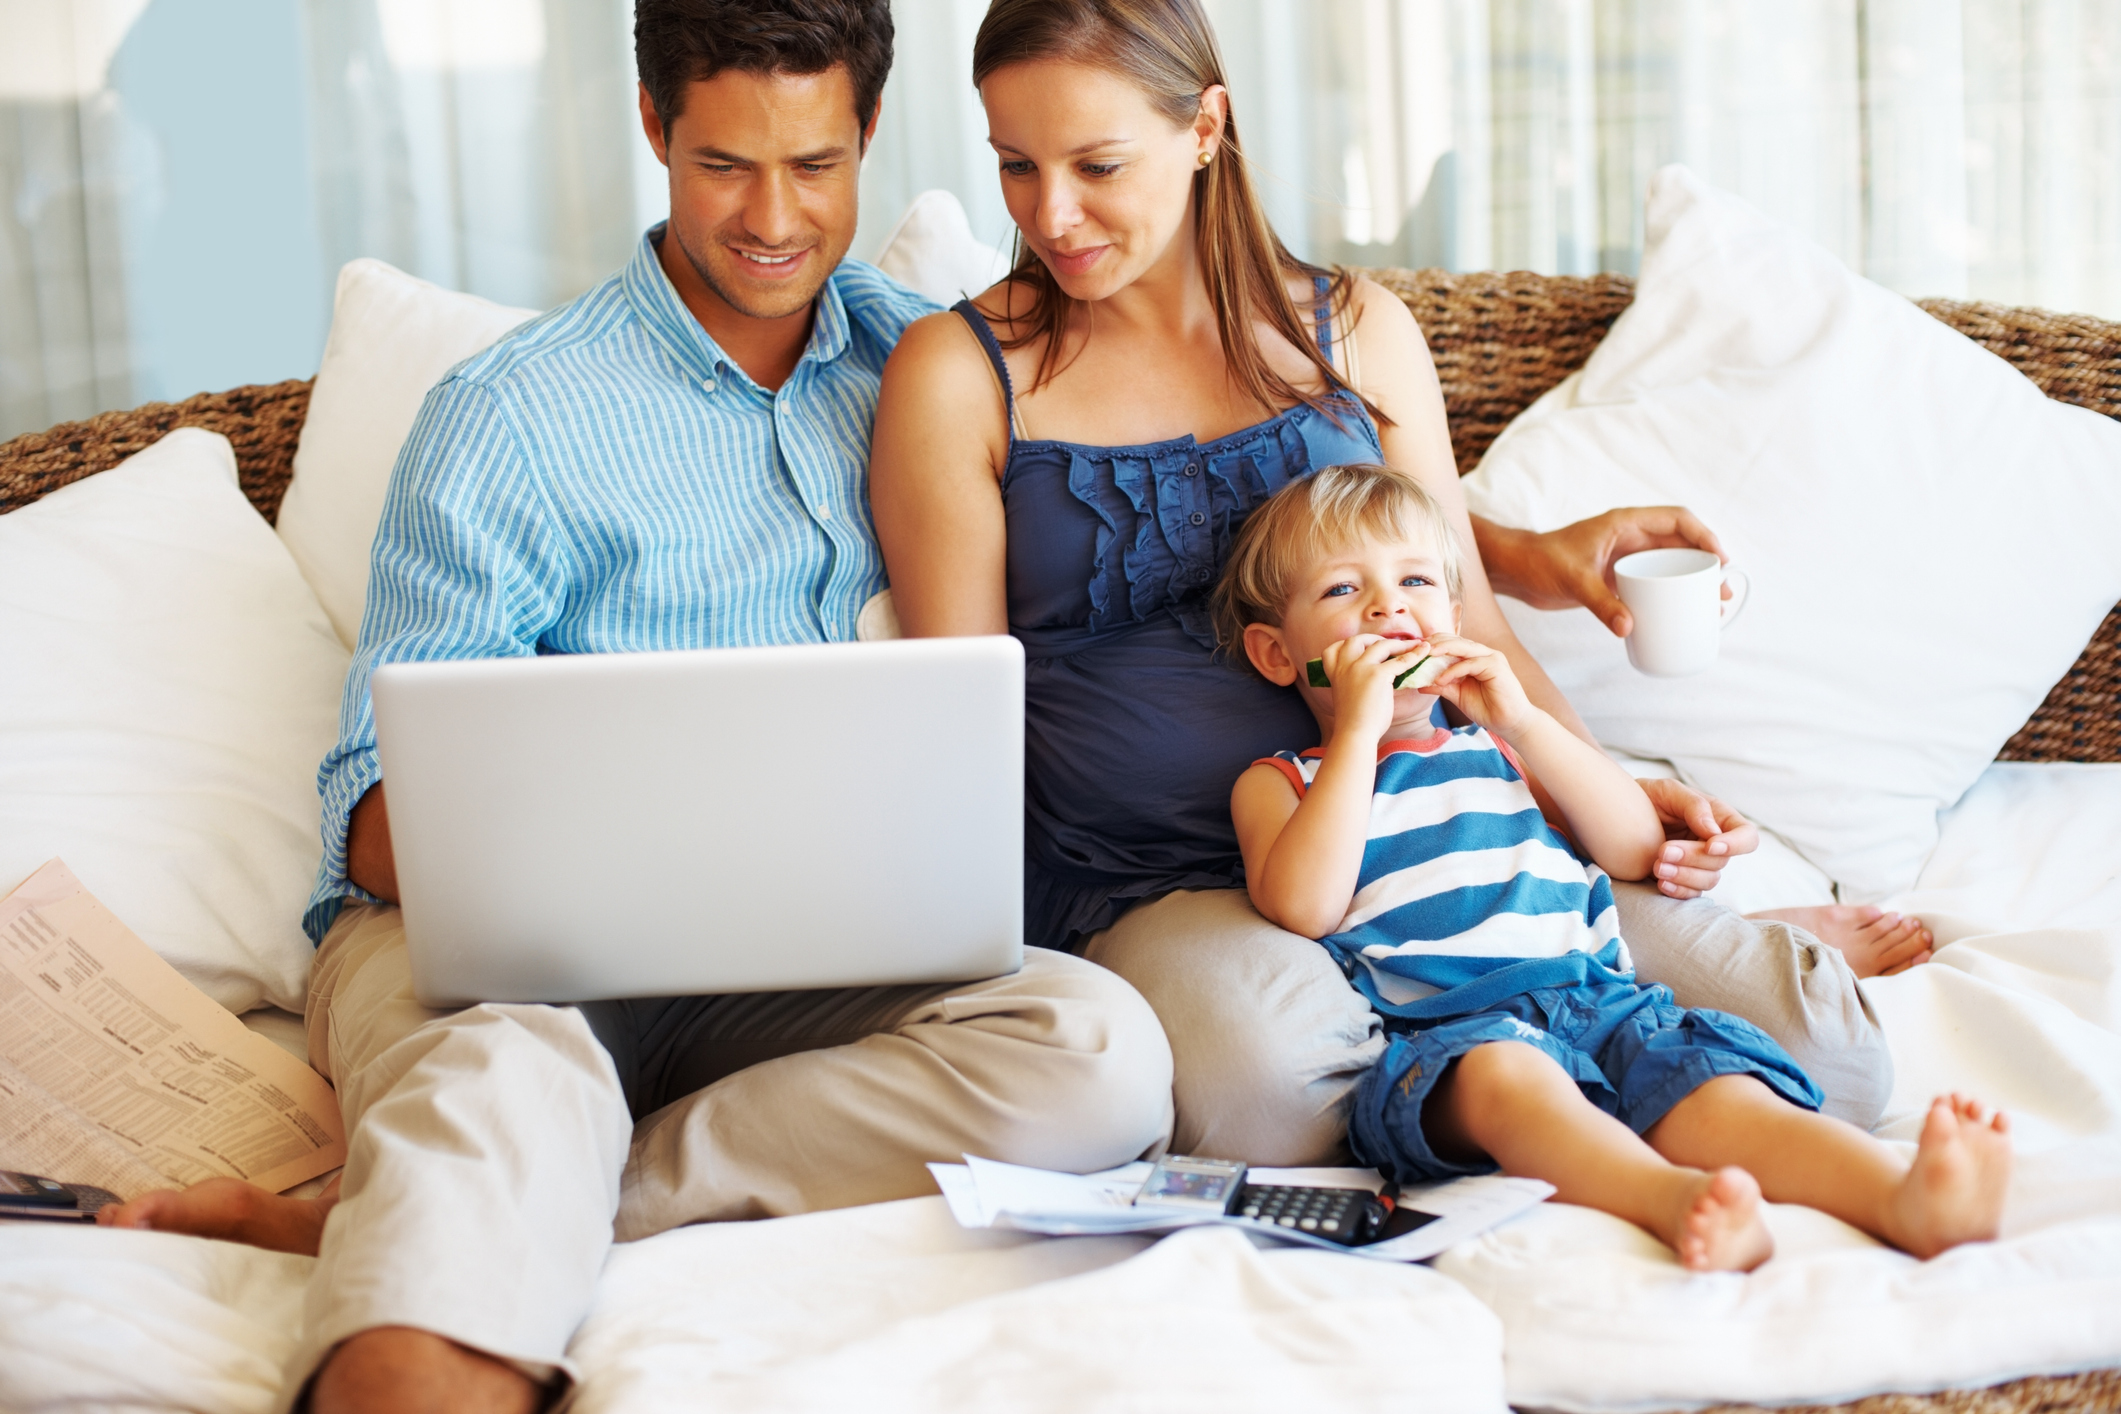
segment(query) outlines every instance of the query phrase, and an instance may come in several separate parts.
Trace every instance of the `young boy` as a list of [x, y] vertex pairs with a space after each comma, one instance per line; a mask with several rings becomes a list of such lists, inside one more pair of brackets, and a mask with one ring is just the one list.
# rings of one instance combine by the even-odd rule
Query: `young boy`
[[[1853, 1126], [1815, 1113], [1822, 1095], [1774, 1040], [1737, 1016], [1676, 1007], [1668, 989], [1635, 983], [1606, 878], [1648, 875], [1664, 835], [1643, 794], [1617, 766], [1529, 701], [1504, 655], [1456, 635], [1460, 614], [1457, 540], [1439, 507], [1415, 481], [1378, 466], [1343, 466], [1290, 485], [1252, 515], [1236, 539], [1216, 605], [1223, 641], [1272, 683], [1296, 686], [1319, 721], [1323, 747], [1258, 761], [1237, 780], [1231, 804], [1254, 905], [1273, 923], [1323, 942], [1394, 1033], [1386, 1054], [1357, 1088], [1349, 1138], [1357, 1157], [1409, 1183], [1501, 1169], [1554, 1183], [1560, 1198], [1635, 1221], [1671, 1245], [1692, 1270], [1750, 1270], [1772, 1255], [1762, 1199], [1818, 1207], [1922, 1258], [1996, 1233], [2011, 1162], [2006, 1119], [1957, 1094], [1932, 1103], [1913, 1162]], [[1393, 684], [1432, 654], [1442, 670], [1426, 688]], [[1439, 696], [1473, 724], [1453, 730], [1433, 720]], [[1312, 659], [1331, 685], [1313, 685]]]

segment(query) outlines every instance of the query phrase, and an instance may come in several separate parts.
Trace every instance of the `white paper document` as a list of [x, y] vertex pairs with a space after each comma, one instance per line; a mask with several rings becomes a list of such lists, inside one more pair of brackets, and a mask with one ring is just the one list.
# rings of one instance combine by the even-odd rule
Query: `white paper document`
[[90, 894], [64, 864], [54, 859], [0, 901], [0, 1166], [103, 1187], [128, 1200], [149, 1189], [231, 1175], [280, 1192], [343, 1164], [346, 1144], [335, 1095], [319, 1074], [246, 1027], [183, 978]]
[[[1076, 1175], [1017, 1166], [967, 1155], [963, 1165], [932, 1163], [928, 1165], [956, 1219], [966, 1228], [1006, 1228], [1056, 1236], [1162, 1233], [1215, 1222], [1284, 1241], [1379, 1260], [1410, 1262], [1425, 1260], [1533, 1208], [1556, 1190], [1542, 1181], [1491, 1175], [1405, 1188], [1396, 1200], [1399, 1207], [1433, 1215], [1434, 1220], [1395, 1238], [1352, 1248], [1308, 1233], [1233, 1216], [1131, 1206], [1153, 1164], [1140, 1161], [1096, 1174]], [[1256, 1168], [1246, 1171], [1247, 1183], [1352, 1188], [1378, 1192], [1383, 1182], [1374, 1170], [1347, 1168], [1311, 1169]]]

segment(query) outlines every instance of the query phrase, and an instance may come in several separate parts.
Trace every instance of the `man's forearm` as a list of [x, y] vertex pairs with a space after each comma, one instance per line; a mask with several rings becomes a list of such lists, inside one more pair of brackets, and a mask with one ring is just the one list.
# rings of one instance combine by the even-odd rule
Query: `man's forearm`
[[1534, 532], [1501, 526], [1478, 515], [1469, 515], [1477, 551], [1494, 592], [1525, 600], [1529, 597], [1524, 591], [1524, 582], [1515, 571], [1521, 560], [1521, 548]]
[[378, 782], [364, 793], [349, 815], [346, 849], [348, 880], [375, 897], [394, 903], [399, 899], [383, 782]]

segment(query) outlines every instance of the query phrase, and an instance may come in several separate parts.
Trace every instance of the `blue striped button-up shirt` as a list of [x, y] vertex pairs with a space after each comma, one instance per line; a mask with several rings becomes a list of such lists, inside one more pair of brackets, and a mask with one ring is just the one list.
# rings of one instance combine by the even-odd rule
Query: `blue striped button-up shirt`
[[660, 229], [649, 232], [623, 272], [454, 368], [429, 394], [396, 464], [373, 546], [368, 600], [342, 703], [340, 739], [321, 766], [323, 860], [303, 926], [319, 942], [346, 897], [369, 897], [345, 878], [348, 814], [379, 776], [368, 684], [383, 662], [564, 653], [622, 652], [852, 639], [861, 606], [886, 583], [866, 499], [867, 458], [883, 363], [907, 324], [937, 307], [864, 263], [844, 261], [821, 290], [807, 350], [777, 393], [760, 387], [715, 344], [679, 299], [656, 258]]

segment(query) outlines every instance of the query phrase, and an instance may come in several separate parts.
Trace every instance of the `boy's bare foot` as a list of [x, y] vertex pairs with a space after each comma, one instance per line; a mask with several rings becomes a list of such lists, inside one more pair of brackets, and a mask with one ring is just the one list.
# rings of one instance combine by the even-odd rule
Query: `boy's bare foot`
[[1842, 952], [1858, 979], [1893, 974], [1929, 961], [1934, 947], [1934, 937], [1918, 918], [1886, 912], [1874, 906], [1827, 905], [1775, 909], [1745, 915], [1751, 919], [1779, 921], [1800, 927]]
[[1671, 1243], [1683, 1266], [1693, 1271], [1752, 1271], [1773, 1255], [1774, 1243], [1761, 1214], [1761, 1192], [1756, 1180], [1742, 1168], [1727, 1167], [1700, 1176], [1674, 1226]]
[[1957, 1093], [1935, 1099], [1926, 1117], [1913, 1165], [1893, 1198], [1884, 1233], [1900, 1249], [1926, 1259], [1965, 1242], [1992, 1240], [1998, 1231], [2012, 1164], [2007, 1117]]
[[125, 1203], [108, 1206], [97, 1212], [98, 1225], [177, 1232], [258, 1246], [269, 1250], [317, 1256], [326, 1217], [339, 1200], [337, 1179], [320, 1196], [310, 1199], [288, 1198], [231, 1178], [214, 1178], [183, 1190], [157, 1190]]

